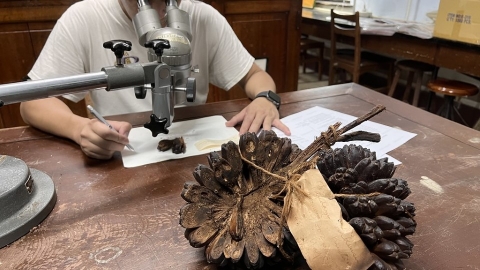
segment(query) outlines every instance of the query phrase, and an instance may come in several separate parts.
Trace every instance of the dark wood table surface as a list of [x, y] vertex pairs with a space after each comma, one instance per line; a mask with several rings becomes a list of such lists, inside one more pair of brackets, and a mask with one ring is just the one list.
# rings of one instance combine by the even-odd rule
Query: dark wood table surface
[[[203, 155], [127, 169], [123, 165], [119, 155], [108, 161], [93, 160], [85, 157], [77, 146], [70, 141], [51, 136], [29, 127], [21, 127], [0, 130], [0, 153], [22, 159], [32, 168], [46, 172], [55, 182], [58, 199], [55, 208], [39, 227], [7, 247], [0, 249], [0, 269], [203, 269], [207, 266], [202, 249], [196, 249], [190, 246], [184, 236], [184, 230], [179, 224], [179, 209], [185, 204], [180, 195], [184, 182], [194, 180], [192, 173], [197, 164], [208, 164], [207, 157]], [[346, 84], [280, 94], [283, 100], [281, 115], [286, 116], [316, 106], [320, 106], [356, 116], [362, 115], [378, 104], [384, 104], [388, 109], [371, 120], [418, 134], [405, 144], [389, 153], [403, 163], [397, 168], [395, 176], [407, 180], [413, 193], [407, 199], [416, 205], [417, 232], [410, 238], [415, 245], [412, 257], [404, 261], [408, 269], [474, 269], [480, 267], [480, 163], [480, 132], [458, 124], [355, 84]], [[214, 115], [223, 115], [228, 119], [243, 108], [250, 101], [244, 99], [177, 109], [176, 121]], [[143, 124], [148, 114], [135, 114], [116, 117], [137, 124]], [[421, 184], [422, 177], [427, 177], [440, 185], [441, 189], [433, 189]]]
[[[368, 35], [362, 35], [362, 48], [374, 52], [397, 58], [414, 60], [453, 70], [476, 77], [480, 77], [480, 52], [480, 46], [471, 44], [438, 38], [424, 39], [399, 33], [396, 33], [392, 36]], [[329, 12], [320, 11], [304, 8], [302, 14], [302, 22], [301, 29], [302, 33], [330, 40], [330, 25]]]

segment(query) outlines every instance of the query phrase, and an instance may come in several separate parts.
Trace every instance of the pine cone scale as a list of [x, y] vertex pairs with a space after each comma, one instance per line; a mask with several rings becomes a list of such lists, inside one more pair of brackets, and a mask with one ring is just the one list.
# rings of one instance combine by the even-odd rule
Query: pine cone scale
[[202, 247], [209, 243], [216, 235], [218, 232], [218, 230], [212, 221], [202, 224], [202, 226], [195, 229], [193, 231], [189, 233], [188, 238], [191, 246], [196, 247]]
[[203, 204], [195, 203], [191, 203], [193, 204], [188, 204], [181, 208], [180, 213], [181, 216], [180, 223], [184, 228], [196, 228], [201, 226], [205, 223], [211, 219], [211, 208]]

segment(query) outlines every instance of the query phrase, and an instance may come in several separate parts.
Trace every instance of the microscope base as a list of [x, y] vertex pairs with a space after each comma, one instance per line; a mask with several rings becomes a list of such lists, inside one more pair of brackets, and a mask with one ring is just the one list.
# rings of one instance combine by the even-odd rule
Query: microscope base
[[13, 157], [0, 155], [0, 185], [0, 249], [25, 235], [33, 229], [47, 217], [54, 208], [56, 201], [56, 194], [54, 184], [51, 178], [43, 172], [30, 168], [21, 160]]

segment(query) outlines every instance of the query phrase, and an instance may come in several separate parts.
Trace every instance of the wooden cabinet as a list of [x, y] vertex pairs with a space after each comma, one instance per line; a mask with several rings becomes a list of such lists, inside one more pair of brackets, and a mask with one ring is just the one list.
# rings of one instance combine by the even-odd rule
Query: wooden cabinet
[[[281, 92], [296, 91], [298, 82], [299, 50], [300, 32], [302, 1], [296, 0], [270, 0], [266, 1], [250, 0], [206, 0], [205, 2], [211, 5], [219, 11], [227, 20], [244, 46], [255, 59], [266, 59], [267, 64], [266, 71], [271, 75], [277, 86], [277, 92]], [[229, 91], [225, 91], [211, 85], [207, 102], [227, 100], [247, 97], [244, 92], [238, 85]]]
[[[3, 42], [0, 42], [0, 51], [2, 51], [0, 62], [0, 83], [8, 83], [20, 81], [28, 72], [29, 68], [33, 65], [35, 58], [32, 48], [32, 44], [28, 28], [28, 24], [22, 23], [17, 24], [0, 24], [0, 38]], [[0, 128], [24, 125], [19, 113], [19, 104], [14, 104], [10, 105], [7, 105], [0, 108]]]
[[[48, 36], [56, 21], [69, 6], [78, 1], [72, 0], [61, 0], [57, 1], [39, 0], [37, 1], [4, 1], [0, 2], [0, 49], [1, 53], [0, 57], [0, 84], [22, 81], [30, 70], [43, 47]], [[19, 108], [19, 104], [13, 104], [0, 107], [0, 128], [12, 127], [25, 125], [20, 115]], [[85, 107], [85, 103], [80, 102], [68, 104], [75, 112], [81, 115], [86, 115]]]

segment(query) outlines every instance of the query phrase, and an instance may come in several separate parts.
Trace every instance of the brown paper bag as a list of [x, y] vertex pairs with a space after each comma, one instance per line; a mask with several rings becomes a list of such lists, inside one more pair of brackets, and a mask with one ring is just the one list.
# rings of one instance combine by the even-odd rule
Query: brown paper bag
[[313, 169], [304, 173], [297, 183], [309, 196], [301, 196], [292, 191], [292, 202], [287, 221], [288, 226], [310, 268], [314, 270], [319, 269], [366, 269], [373, 264], [373, 259], [368, 249], [364, 244], [361, 239], [349, 223], [342, 218], [341, 210], [330, 189], [324, 180], [318, 169]]

